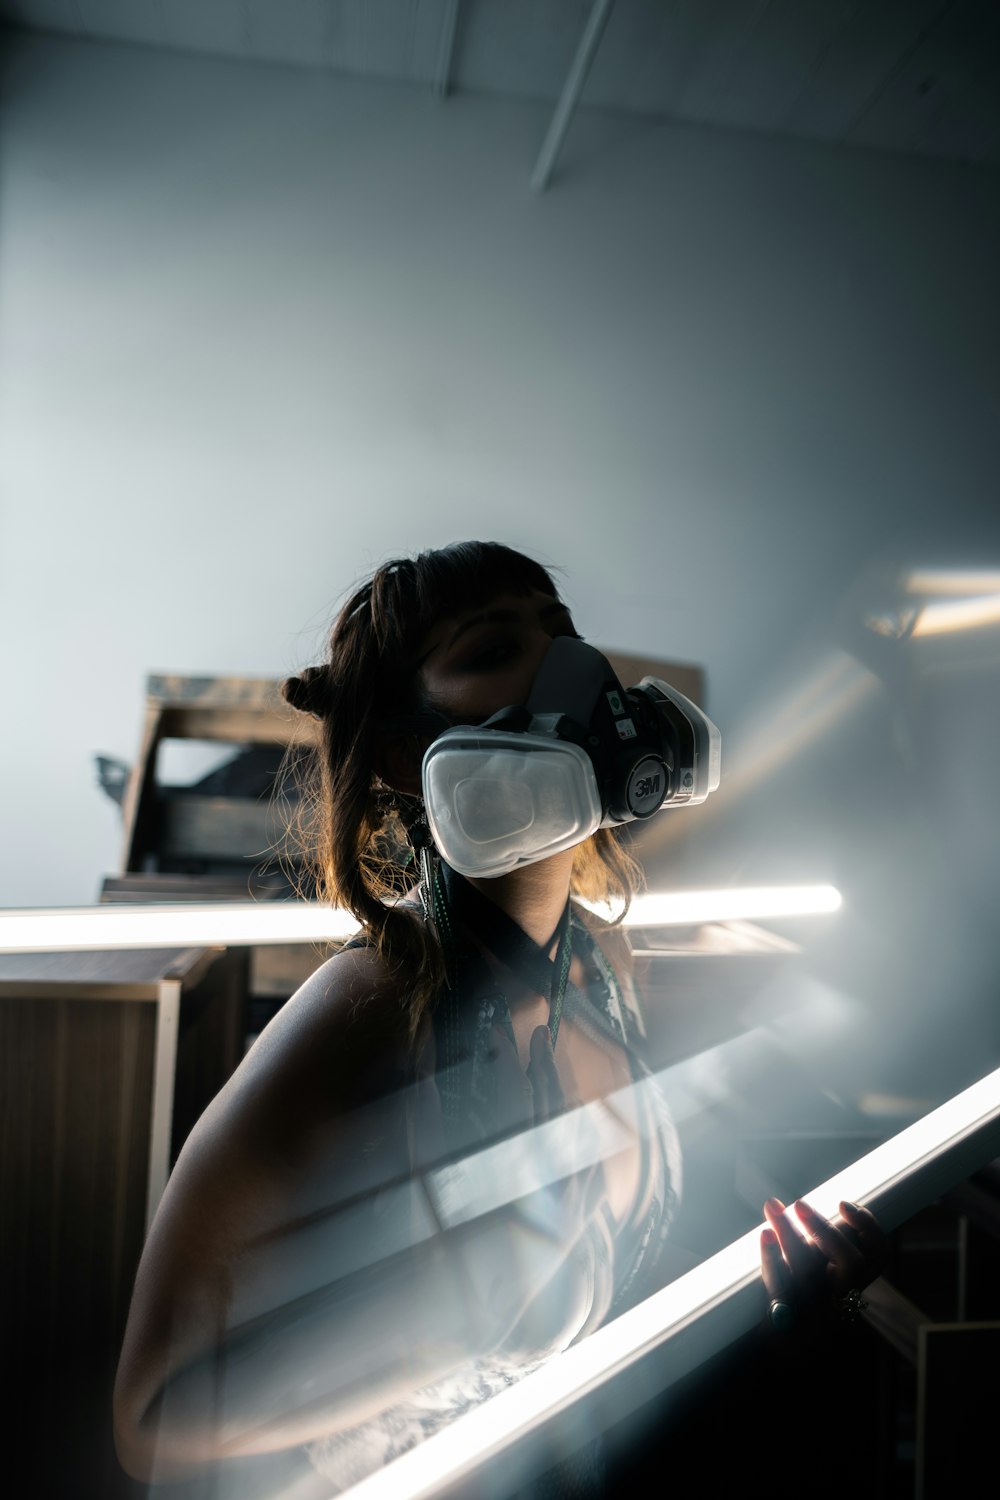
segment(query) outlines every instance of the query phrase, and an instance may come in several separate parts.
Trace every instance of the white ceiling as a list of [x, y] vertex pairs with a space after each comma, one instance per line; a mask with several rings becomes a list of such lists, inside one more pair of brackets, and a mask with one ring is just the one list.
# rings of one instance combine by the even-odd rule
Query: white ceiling
[[[1000, 165], [1000, 0], [616, 0], [579, 102], [648, 116], [940, 158]], [[592, 0], [0, 0], [0, 19], [25, 29], [309, 67], [435, 87], [446, 69], [452, 91], [502, 94], [556, 102], [592, 9]]]

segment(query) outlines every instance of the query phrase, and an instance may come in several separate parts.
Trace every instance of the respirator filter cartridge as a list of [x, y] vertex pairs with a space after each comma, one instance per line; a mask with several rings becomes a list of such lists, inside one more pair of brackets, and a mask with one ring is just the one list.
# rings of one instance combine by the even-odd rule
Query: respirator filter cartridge
[[422, 773], [425, 805], [433, 840], [448, 864], [462, 875], [491, 878], [560, 852], [581, 842], [601, 825], [602, 806], [592, 760], [577, 744], [537, 734], [494, 731], [480, 735], [474, 728], [459, 726], [440, 735], [425, 752]]

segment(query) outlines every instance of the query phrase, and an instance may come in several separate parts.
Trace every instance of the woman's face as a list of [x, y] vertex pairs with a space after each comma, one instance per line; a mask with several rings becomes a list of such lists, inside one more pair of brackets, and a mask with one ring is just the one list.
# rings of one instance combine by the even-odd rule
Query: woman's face
[[527, 595], [501, 593], [481, 606], [438, 621], [421, 644], [419, 676], [425, 700], [457, 723], [477, 723], [509, 705], [524, 703], [551, 641], [558, 635], [578, 635], [566, 605], [548, 595], [535, 590]]

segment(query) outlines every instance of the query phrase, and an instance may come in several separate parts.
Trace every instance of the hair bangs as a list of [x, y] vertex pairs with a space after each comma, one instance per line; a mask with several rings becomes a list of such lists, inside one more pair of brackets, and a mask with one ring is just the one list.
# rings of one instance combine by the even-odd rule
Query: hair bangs
[[441, 619], [461, 613], [503, 593], [529, 594], [533, 589], [557, 598], [558, 592], [551, 575], [540, 563], [500, 543], [473, 541], [451, 545], [385, 564], [373, 578], [370, 604], [372, 624], [378, 635], [382, 654], [396, 661], [404, 671], [412, 664], [414, 652], [429, 630]]

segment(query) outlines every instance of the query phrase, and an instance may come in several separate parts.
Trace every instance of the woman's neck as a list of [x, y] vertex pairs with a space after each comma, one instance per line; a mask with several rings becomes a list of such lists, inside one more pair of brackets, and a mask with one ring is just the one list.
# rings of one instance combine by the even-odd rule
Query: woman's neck
[[570, 849], [549, 858], [520, 868], [505, 875], [489, 879], [466, 877], [471, 885], [480, 891], [497, 905], [540, 945], [547, 945], [554, 935], [569, 896], [574, 852]]

